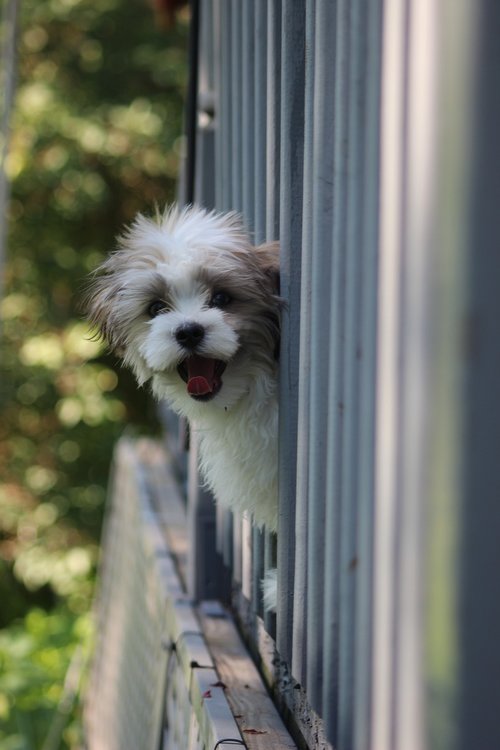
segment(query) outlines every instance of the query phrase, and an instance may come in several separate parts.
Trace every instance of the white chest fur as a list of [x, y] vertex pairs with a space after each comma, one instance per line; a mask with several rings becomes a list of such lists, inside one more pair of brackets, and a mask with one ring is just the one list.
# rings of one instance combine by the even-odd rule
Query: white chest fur
[[250, 393], [228, 412], [221, 410], [216, 416], [212, 410], [208, 420], [199, 419], [191, 425], [199, 437], [200, 466], [204, 480], [214, 493], [218, 501], [230, 509], [240, 511], [245, 510], [251, 514], [254, 523], [259, 526], [265, 525], [269, 531], [277, 531], [277, 447], [278, 411], [276, 385], [270, 378], [262, 376], [254, 384]]

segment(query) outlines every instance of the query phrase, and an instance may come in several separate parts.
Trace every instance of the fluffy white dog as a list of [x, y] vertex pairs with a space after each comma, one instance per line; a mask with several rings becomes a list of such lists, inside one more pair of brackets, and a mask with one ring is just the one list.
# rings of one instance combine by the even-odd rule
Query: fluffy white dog
[[236, 213], [222, 214], [195, 207], [180, 209], [175, 206], [153, 220], [140, 215], [119, 240], [119, 247], [96, 272], [88, 298], [89, 317], [110, 345], [133, 371], [140, 385], [149, 382], [156, 397], [167, 400], [173, 410], [189, 419], [191, 428], [199, 433], [201, 474], [219, 502], [232, 510], [249, 512], [255, 525], [277, 530], [277, 379], [281, 300], [279, 296], [279, 252], [277, 243], [253, 247]]

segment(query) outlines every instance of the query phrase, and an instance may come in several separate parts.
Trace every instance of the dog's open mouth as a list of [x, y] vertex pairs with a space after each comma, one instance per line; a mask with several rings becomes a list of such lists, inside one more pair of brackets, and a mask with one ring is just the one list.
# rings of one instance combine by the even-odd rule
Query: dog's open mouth
[[222, 376], [227, 364], [220, 360], [203, 357], [196, 355], [192, 355], [181, 362], [177, 368], [179, 374], [183, 381], [187, 383], [187, 390], [189, 395], [194, 399], [200, 401], [208, 401], [214, 397], [220, 390], [222, 386]]

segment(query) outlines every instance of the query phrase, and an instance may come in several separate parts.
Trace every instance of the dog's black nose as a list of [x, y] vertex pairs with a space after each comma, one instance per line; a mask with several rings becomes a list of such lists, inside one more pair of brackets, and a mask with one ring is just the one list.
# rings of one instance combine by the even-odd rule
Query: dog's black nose
[[188, 323], [179, 327], [175, 332], [175, 336], [178, 343], [187, 348], [194, 348], [201, 342], [204, 337], [205, 333], [204, 327], [196, 323]]

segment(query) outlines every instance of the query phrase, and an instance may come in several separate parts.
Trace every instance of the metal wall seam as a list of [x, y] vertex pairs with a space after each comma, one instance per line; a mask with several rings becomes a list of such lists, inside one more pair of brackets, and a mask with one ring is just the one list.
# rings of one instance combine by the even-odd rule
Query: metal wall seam
[[[308, 506], [310, 418], [310, 398], [309, 389], [310, 377], [301, 376], [298, 383], [296, 496], [295, 515], [295, 557], [293, 615], [293, 653], [291, 665], [293, 675], [306, 689], [307, 613], [308, 539]], [[317, 0], [309, 0], [306, 4], [305, 30], [304, 141], [301, 276], [301, 307], [299, 340], [294, 339], [299, 351], [299, 372], [312, 374], [311, 367], [311, 298], [313, 215], [313, 167], [314, 117], [315, 9]]]
[[292, 654], [292, 603], [290, 594], [294, 562], [294, 549], [290, 541], [295, 535], [295, 476], [297, 453], [297, 392], [299, 375], [297, 337], [300, 327], [300, 284], [302, 229], [303, 139], [304, 97], [304, 6], [291, 0], [282, 0], [282, 34], [280, 162], [281, 292], [287, 303], [282, 315], [282, 337], [280, 383], [279, 518], [278, 549], [278, 597], [277, 646], [282, 657], [290, 661]]

